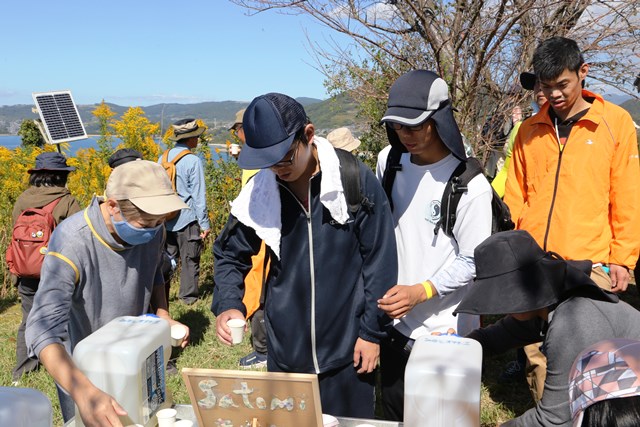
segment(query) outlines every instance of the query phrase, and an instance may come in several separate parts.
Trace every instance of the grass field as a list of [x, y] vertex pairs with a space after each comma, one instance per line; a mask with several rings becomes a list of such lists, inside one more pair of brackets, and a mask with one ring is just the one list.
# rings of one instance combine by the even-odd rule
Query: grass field
[[[178, 357], [178, 368], [187, 367], [227, 369], [238, 369], [237, 360], [251, 351], [247, 336], [241, 345], [230, 347], [219, 344], [215, 332], [215, 318], [209, 309], [212, 296], [212, 288], [211, 275], [204, 273], [205, 280], [201, 287], [202, 299], [192, 306], [186, 306], [176, 301], [173, 291], [170, 306], [171, 313], [174, 318], [190, 326], [191, 330], [191, 344]], [[514, 358], [514, 353], [508, 353], [484, 362], [481, 404], [481, 427], [492, 427], [522, 413], [534, 405], [525, 383], [498, 384], [496, 380], [505, 364]], [[2, 343], [0, 347], [0, 386], [9, 386], [11, 382], [11, 372], [15, 362], [15, 338], [21, 315], [20, 304], [16, 297], [0, 298], [0, 339]], [[58, 406], [54, 383], [43, 368], [22, 377], [20, 386], [37, 389], [48, 395], [54, 405], [54, 426], [62, 426], [62, 420]], [[181, 375], [169, 376], [167, 383], [175, 403], [190, 403]], [[640, 307], [640, 299], [634, 285], [630, 287], [623, 299], [636, 307]]]

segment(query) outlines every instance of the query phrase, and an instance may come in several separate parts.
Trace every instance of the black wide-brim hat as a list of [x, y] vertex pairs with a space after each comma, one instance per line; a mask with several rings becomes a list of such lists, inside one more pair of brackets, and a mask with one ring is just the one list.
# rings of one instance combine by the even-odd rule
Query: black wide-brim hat
[[495, 233], [475, 248], [476, 278], [454, 313], [466, 313], [480, 315], [494, 315], [524, 313], [554, 306], [572, 296], [581, 296], [614, 303], [618, 302], [618, 297], [598, 287], [589, 276], [591, 272], [592, 261], [566, 261], [557, 254], [543, 251], [530, 234], [525, 229]]
[[66, 162], [67, 159], [60, 153], [56, 152], [46, 152], [39, 154], [36, 158], [35, 168], [30, 169], [26, 172], [30, 173], [44, 171], [69, 172], [73, 171], [77, 168], [70, 166], [68, 166]]

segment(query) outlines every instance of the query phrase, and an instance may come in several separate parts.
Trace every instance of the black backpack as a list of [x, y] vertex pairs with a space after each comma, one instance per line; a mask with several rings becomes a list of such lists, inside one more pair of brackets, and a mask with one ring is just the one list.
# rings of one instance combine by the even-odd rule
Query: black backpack
[[[437, 234], [440, 229], [449, 237], [453, 237], [453, 229], [456, 219], [457, 207], [461, 197], [468, 189], [469, 182], [476, 176], [483, 173], [483, 168], [479, 160], [474, 157], [470, 157], [462, 161], [454, 171], [446, 184], [441, 201], [441, 215], [433, 233]], [[492, 212], [492, 234], [502, 231], [514, 230], [515, 225], [512, 220], [510, 212], [508, 207], [492, 188], [492, 200], [491, 204]], [[391, 194], [396, 173], [403, 168], [400, 163], [401, 151], [392, 146], [387, 159], [385, 171], [382, 180], [382, 185], [388, 198], [392, 211], [393, 205]]]
[[350, 152], [336, 148], [335, 151], [338, 157], [340, 165], [340, 174], [347, 205], [351, 213], [355, 214], [363, 204], [368, 206], [369, 204], [368, 200], [362, 195], [361, 190], [359, 163], [358, 159]]

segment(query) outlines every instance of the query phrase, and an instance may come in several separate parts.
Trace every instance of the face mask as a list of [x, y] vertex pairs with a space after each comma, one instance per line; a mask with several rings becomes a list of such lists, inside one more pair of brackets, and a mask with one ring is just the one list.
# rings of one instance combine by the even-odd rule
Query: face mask
[[111, 220], [117, 234], [123, 241], [131, 245], [138, 245], [148, 243], [154, 238], [158, 231], [163, 226], [161, 224], [155, 227], [145, 228], [140, 228], [130, 225], [126, 220], [120, 221], [115, 221], [112, 215]]

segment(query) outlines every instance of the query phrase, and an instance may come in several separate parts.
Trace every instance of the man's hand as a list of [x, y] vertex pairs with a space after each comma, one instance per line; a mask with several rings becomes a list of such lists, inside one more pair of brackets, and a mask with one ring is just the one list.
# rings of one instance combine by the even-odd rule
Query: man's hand
[[119, 416], [124, 416], [128, 414], [111, 396], [103, 392], [96, 387], [92, 387], [91, 389], [85, 392], [77, 394], [75, 400], [83, 422], [86, 427], [122, 427], [123, 425], [120, 421]]
[[410, 285], [412, 286], [397, 285], [388, 290], [382, 298], [378, 300], [378, 307], [382, 310], [390, 317], [394, 319], [400, 318], [407, 314], [414, 306], [426, 300], [426, 293], [422, 284]]
[[379, 344], [372, 343], [361, 338], [358, 338], [355, 344], [354, 351], [354, 367], [360, 366], [357, 372], [358, 374], [371, 373], [377, 367], [380, 353], [380, 348]]
[[118, 417], [127, 415], [126, 411], [109, 395], [98, 389], [75, 364], [61, 344], [56, 343], [48, 345], [40, 351], [38, 357], [43, 365], [59, 385], [68, 392], [78, 407], [82, 420], [87, 427], [124, 427]]
[[[181, 325], [186, 328], [186, 334], [183, 343], [181, 344], [181, 348], [185, 348], [189, 344], [190, 330], [188, 326], [181, 323], [171, 318], [170, 314], [166, 308], [158, 308], [156, 311], [156, 315], [161, 318], [167, 321], [170, 327], [174, 325]], [[163, 300], [165, 299], [163, 287], [157, 286], [156, 289], [160, 289], [160, 299]], [[154, 289], [154, 295], [156, 292]]]
[[190, 329], [188, 326], [181, 323], [175, 320], [171, 319], [167, 319], [169, 323], [170, 327], [174, 325], [180, 325], [186, 328], [186, 333], [182, 343], [179, 347], [184, 348], [189, 344], [190, 334]]
[[629, 283], [630, 278], [630, 274], [628, 270], [625, 266], [614, 264], [609, 265], [610, 270], [609, 272], [611, 280], [611, 291], [615, 293], [620, 293], [626, 291]]
[[431, 335], [435, 336], [448, 335], [454, 335], [458, 336], [455, 329], [449, 327], [446, 333], [438, 332], [431, 332]]
[[211, 229], [206, 229], [208, 230], [202, 230], [200, 234], [201, 239], [204, 240], [205, 240], [210, 233], [211, 231]]
[[230, 309], [220, 314], [216, 319], [216, 328], [218, 339], [224, 343], [228, 345], [232, 345], [232, 340], [230, 328], [227, 326], [227, 322], [231, 319], [236, 318], [240, 319], [245, 320], [244, 315], [239, 310], [235, 309]]

